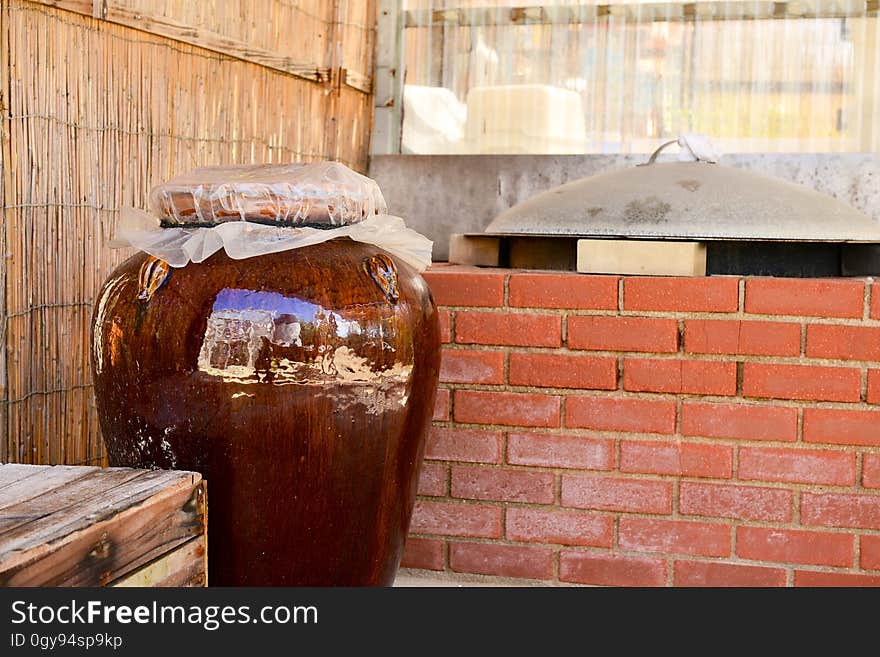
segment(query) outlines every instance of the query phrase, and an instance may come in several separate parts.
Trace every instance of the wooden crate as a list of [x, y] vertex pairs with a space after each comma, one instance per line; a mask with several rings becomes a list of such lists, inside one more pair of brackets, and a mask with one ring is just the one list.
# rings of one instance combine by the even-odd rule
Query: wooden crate
[[70, 466], [46, 466], [7, 464], [0, 466], [0, 586], [207, 586], [207, 510], [206, 483], [197, 472]]

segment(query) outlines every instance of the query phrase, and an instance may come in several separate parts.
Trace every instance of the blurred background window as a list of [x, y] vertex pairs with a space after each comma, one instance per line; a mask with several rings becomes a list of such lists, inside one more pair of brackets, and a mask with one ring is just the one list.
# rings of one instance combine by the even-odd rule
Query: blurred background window
[[707, 133], [722, 152], [867, 152], [880, 150], [880, 64], [878, 0], [844, 0], [643, 2], [627, 0], [606, 4], [569, 0], [519, 7], [507, 0], [401, 0], [395, 38], [404, 72], [398, 92], [399, 152], [428, 154], [577, 153], [641, 153], [653, 151], [659, 141], [687, 133]]

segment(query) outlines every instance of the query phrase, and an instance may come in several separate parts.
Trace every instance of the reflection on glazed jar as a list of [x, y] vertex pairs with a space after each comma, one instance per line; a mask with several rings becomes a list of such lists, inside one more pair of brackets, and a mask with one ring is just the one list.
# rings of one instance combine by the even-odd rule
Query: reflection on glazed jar
[[[379, 323], [367, 324], [363, 307], [348, 308], [335, 312], [296, 297], [270, 292], [225, 288], [218, 293], [208, 320], [198, 360], [198, 369], [206, 374], [242, 383], [299, 384], [321, 386], [332, 383], [369, 383], [374, 389], [375, 401], [364, 395], [357, 396], [373, 413], [379, 410], [378, 403], [406, 405], [406, 386], [412, 371], [412, 342], [393, 346], [385, 341], [385, 336], [397, 333], [393, 314], [379, 318]], [[364, 260], [371, 262], [379, 257]]]
[[142, 264], [139, 274], [139, 290], [138, 299], [144, 301], [149, 301], [153, 295], [165, 282], [170, 274], [171, 268], [166, 262], [157, 258], [150, 256]]
[[391, 303], [397, 303], [399, 297], [399, 293], [397, 287], [397, 271], [392, 259], [384, 254], [378, 254], [363, 260], [363, 268], [380, 288]]

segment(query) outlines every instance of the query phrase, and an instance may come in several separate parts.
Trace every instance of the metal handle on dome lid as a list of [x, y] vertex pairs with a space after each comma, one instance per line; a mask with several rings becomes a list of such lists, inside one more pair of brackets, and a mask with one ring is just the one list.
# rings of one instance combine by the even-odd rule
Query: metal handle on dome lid
[[654, 164], [661, 151], [674, 144], [678, 144], [683, 149], [679, 154], [679, 161], [695, 161], [716, 164], [721, 157], [709, 138], [705, 135], [693, 134], [684, 134], [677, 139], [668, 141], [659, 146], [649, 157], [648, 161], [637, 166], [645, 166]]

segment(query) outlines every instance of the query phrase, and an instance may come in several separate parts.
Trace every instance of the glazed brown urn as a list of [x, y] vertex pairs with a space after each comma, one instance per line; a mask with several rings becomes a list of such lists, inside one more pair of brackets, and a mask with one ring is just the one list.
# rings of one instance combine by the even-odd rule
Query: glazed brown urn
[[427, 284], [412, 266], [377, 246], [342, 237], [304, 247], [235, 260], [221, 249], [203, 261], [178, 267], [142, 252], [117, 267], [101, 289], [94, 313], [92, 360], [98, 415], [111, 466], [196, 470], [207, 479], [209, 495], [209, 584], [258, 586], [391, 585], [398, 567], [415, 498], [418, 475], [433, 408], [439, 369], [439, 333], [437, 313]]

